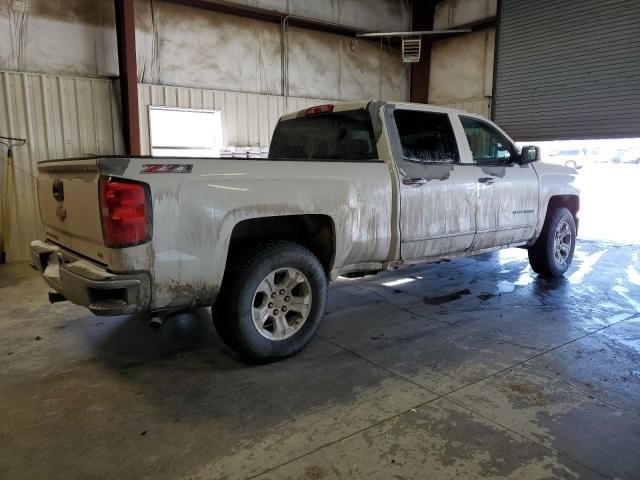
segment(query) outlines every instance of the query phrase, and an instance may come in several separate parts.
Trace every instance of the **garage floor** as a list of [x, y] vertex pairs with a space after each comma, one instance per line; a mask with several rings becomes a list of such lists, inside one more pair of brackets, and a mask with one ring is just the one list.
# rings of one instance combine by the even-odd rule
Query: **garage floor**
[[429, 266], [422, 265], [359, 280], [339, 280], [331, 288], [329, 311], [319, 335], [299, 357], [266, 366], [247, 366], [223, 346], [212, 329], [208, 311], [178, 317], [159, 331], [150, 331], [141, 317], [97, 318], [70, 304], [47, 305], [45, 284], [22, 263], [0, 267], [0, 479], [114, 478], [123, 479], [304, 478], [385, 479], [400, 478], [640, 478], [640, 248], [582, 242], [568, 278], [552, 282], [531, 275], [524, 250], [513, 250]]

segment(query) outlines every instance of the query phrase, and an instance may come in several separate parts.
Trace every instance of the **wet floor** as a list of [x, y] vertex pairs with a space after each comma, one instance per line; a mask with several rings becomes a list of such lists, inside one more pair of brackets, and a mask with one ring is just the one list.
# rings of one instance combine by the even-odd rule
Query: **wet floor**
[[0, 265], [0, 478], [16, 479], [131, 478], [177, 479], [250, 478], [272, 479], [511, 478], [640, 478], [640, 247], [581, 242], [566, 279], [541, 280], [529, 270], [525, 251], [517, 249], [434, 265], [419, 265], [362, 279], [341, 279], [331, 286], [328, 313], [319, 334], [302, 354], [279, 364], [250, 366], [224, 347], [213, 330], [207, 310], [175, 317], [160, 331], [149, 330], [141, 316], [98, 318], [71, 304], [46, 304], [46, 287], [24, 264]]

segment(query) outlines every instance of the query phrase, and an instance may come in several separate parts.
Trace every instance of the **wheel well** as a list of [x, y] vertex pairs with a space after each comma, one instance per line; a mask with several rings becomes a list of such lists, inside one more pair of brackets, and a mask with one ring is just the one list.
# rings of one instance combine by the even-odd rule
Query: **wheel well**
[[579, 197], [575, 195], [557, 195], [550, 198], [547, 210], [547, 217], [553, 212], [557, 209], [561, 207], [565, 207], [569, 209], [573, 215], [574, 219], [577, 218], [577, 213], [579, 209]]
[[297, 243], [309, 249], [319, 260], [327, 273], [331, 270], [335, 256], [335, 229], [331, 217], [324, 215], [304, 214], [306, 215], [292, 215], [264, 217], [245, 220], [240, 222], [235, 226], [231, 235], [228, 258], [234, 258], [242, 253], [246, 249], [262, 241], [269, 240], [286, 240]]

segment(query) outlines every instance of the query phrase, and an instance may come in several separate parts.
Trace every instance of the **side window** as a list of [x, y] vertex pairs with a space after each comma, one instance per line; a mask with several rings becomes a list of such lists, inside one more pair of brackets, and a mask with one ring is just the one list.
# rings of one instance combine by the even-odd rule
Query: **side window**
[[427, 112], [412, 110], [395, 110], [394, 115], [402, 147], [404, 160], [419, 163], [449, 163], [458, 162], [460, 158], [454, 133], [448, 115], [444, 113]]
[[460, 118], [472, 153], [474, 163], [481, 165], [507, 165], [512, 163], [512, 155], [510, 142], [498, 131], [489, 125], [483, 122], [473, 118], [461, 116]]

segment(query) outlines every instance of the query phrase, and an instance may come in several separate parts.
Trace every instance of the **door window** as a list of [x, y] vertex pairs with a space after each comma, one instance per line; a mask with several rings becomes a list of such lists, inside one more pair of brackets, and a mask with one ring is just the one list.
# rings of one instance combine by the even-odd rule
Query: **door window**
[[395, 110], [394, 115], [403, 151], [403, 159], [410, 162], [423, 163], [453, 163], [459, 161], [459, 154], [454, 134], [448, 114], [444, 113], [428, 112], [409, 110]]
[[486, 123], [474, 118], [461, 116], [460, 118], [471, 150], [474, 163], [480, 165], [509, 165], [513, 162], [512, 158], [513, 156], [511, 142], [497, 130]]

